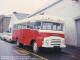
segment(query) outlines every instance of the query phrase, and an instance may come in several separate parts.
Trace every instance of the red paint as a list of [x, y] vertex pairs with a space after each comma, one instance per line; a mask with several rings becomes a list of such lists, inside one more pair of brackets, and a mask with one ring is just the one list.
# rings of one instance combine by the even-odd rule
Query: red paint
[[54, 36], [58, 36], [64, 38], [64, 34], [54, 33], [54, 30], [53, 33], [49, 33], [39, 32], [37, 30], [23, 29], [16, 29], [18, 30], [13, 30], [12, 39], [12, 40], [16, 41], [16, 39], [18, 39], [20, 43], [25, 44], [29, 46], [30, 46], [31, 41], [34, 40], [37, 42], [38, 46], [38, 47], [42, 47], [42, 42], [44, 39], [44, 37]]

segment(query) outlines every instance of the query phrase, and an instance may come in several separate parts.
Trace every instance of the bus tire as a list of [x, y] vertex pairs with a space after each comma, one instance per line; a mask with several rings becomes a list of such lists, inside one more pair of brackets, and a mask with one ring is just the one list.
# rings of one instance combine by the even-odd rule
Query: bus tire
[[16, 45], [20, 47], [24, 47], [23, 46], [20, 42], [19, 44], [18, 38], [16, 41]]
[[19, 43], [17, 38], [16, 41], [16, 45], [19, 46]]
[[36, 41], [34, 41], [33, 44], [32, 48], [34, 53], [37, 53], [39, 51], [39, 47], [37, 45]]

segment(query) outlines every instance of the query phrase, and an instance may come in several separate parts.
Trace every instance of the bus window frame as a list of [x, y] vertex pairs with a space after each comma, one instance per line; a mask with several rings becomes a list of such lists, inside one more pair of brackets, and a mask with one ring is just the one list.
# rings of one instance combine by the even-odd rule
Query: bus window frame
[[[41, 21], [36, 21], [34, 22], [30, 22], [30, 26], [31, 24], [33, 28], [30, 29], [37, 30], [41, 30]], [[35, 23], [37, 23], [40, 22], [40, 28], [38, 29], [39, 28], [35, 28]], [[37, 27], [39, 26], [37, 25], [36, 25]]]
[[[13, 28], [15, 29], [27, 29], [38, 30], [48, 30], [50, 29], [45, 28], [47, 29], [43, 29], [43, 23], [53, 23], [53, 25], [50, 30], [56, 31], [63, 31], [64, 25], [63, 23], [59, 23], [59, 24], [63, 25], [61, 26], [61, 30], [58, 30], [57, 27], [58, 22], [57, 24], [57, 22], [53, 22], [41, 21], [32, 21], [34, 22], [29, 21], [28, 22], [20, 23], [14, 25]], [[40, 22], [40, 28], [39, 29], [37, 28], [35, 29], [34, 27], [35, 23], [38, 23], [36, 22]], [[56, 29], [54, 30], [53, 27], [55, 25], [56, 25]], [[26, 27], [24, 28], [24, 25], [26, 25]], [[19, 25], [20, 25], [20, 26], [19, 27]]]
[[[53, 27], [54, 26], [55, 25], [56, 25], [56, 29], [54, 30], [53, 29], [53, 28], [52, 26], [51, 31], [52, 30], [55, 31], [63, 31], [64, 24], [55, 22], [50, 22], [42, 21], [42, 26], [41, 30], [49, 30], [49, 29], [45, 28], [47, 29], [43, 29], [43, 23], [53, 23]], [[61, 24], [62, 26], [61, 25], [61, 30], [58, 30], [57, 28], [57, 24]]]

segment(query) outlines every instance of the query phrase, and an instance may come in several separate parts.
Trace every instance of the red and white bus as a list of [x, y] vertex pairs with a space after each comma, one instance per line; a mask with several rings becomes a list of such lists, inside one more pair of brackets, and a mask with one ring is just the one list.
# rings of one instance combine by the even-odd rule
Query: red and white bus
[[40, 16], [40, 19], [39, 17], [35, 18], [30, 18], [20, 21], [16, 22], [13, 27], [13, 29], [12, 40], [17, 42], [17, 45], [21, 45], [21, 44], [29, 46], [32, 46], [32, 48], [34, 52], [38, 52], [40, 50], [38, 49], [42, 47], [46, 48], [50, 48], [59, 47], [56, 49], [60, 50], [61, 48], [65, 48], [66, 47], [64, 35], [63, 29], [63, 25], [64, 25], [62, 21], [58, 19], [58, 20], [54, 18], [50, 17], [52, 18], [47, 17], [49, 16], [45, 17]]

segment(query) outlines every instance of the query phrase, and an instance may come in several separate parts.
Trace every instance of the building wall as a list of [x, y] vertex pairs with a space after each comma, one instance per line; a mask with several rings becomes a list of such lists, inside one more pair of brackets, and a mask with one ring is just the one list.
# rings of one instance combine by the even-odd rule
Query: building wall
[[14, 12], [13, 13], [11, 16], [11, 20], [9, 25], [9, 29], [11, 33], [13, 31], [13, 27], [14, 23], [20, 20], [23, 20], [27, 18], [29, 14], [22, 13]]
[[4, 18], [3, 19], [3, 32], [8, 31], [9, 27], [10, 19], [10, 17], [6, 17]]
[[2, 32], [2, 22], [0, 20], [0, 32]]
[[0, 16], [0, 32], [2, 32], [2, 16]]
[[77, 37], [77, 46], [80, 47], [80, 18], [77, 18], [75, 21], [76, 26], [75, 24], [76, 27]]
[[10, 17], [2, 16], [2, 18], [0, 20], [0, 32], [4, 32], [8, 31], [8, 29], [11, 17], [10, 19]]
[[56, 16], [63, 17], [64, 22], [65, 26], [65, 34], [66, 42], [68, 45], [77, 46], [77, 36], [75, 24], [75, 18], [79, 16], [80, 16], [80, 1], [76, 2], [78, 1], [72, 0], [62, 0], [61, 2], [49, 8], [48, 8], [45, 10], [35, 15], [35, 16], [40, 14], [43, 13], [45, 14], [43, 15], [49, 15]]
[[80, 2], [78, 2], [70, 0], [64, 0], [58, 4], [57, 5], [50, 8], [44, 11], [44, 14], [47, 15], [53, 15], [63, 17], [65, 18], [63, 19], [65, 23], [65, 34], [66, 42], [68, 45], [77, 46], [77, 37], [75, 23], [75, 17], [80, 16]]

